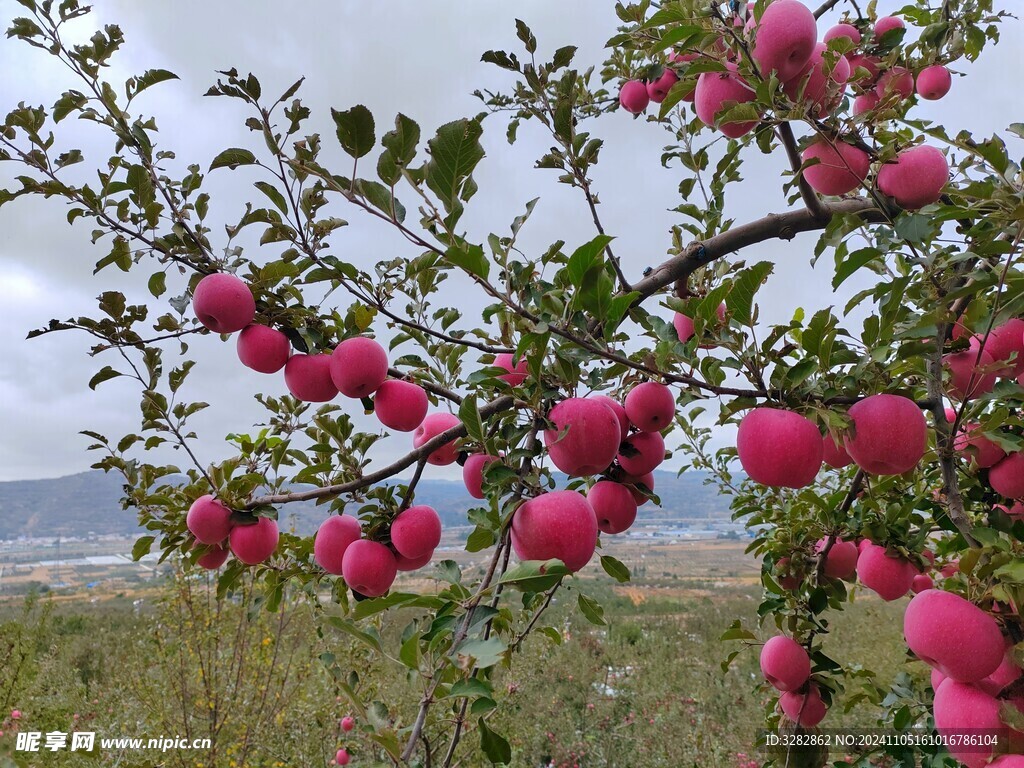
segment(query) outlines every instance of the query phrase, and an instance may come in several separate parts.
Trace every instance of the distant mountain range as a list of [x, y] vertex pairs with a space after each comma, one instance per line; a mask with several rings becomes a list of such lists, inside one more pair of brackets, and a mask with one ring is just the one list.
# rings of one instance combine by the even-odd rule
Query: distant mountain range
[[[139, 531], [134, 510], [122, 510], [119, 503], [122, 492], [121, 475], [90, 471], [52, 479], [0, 482], [0, 540], [26, 537], [82, 537], [94, 534], [133, 534]], [[662, 502], [662, 508], [650, 503], [641, 508], [639, 519], [643, 521], [693, 521], [729, 518], [728, 498], [719, 495], [715, 486], [705, 484], [706, 473], [688, 472], [679, 477], [669, 472], [655, 472], [655, 485]], [[468, 494], [459, 480], [422, 479], [417, 487], [416, 502], [435, 506], [446, 526], [467, 525], [465, 512], [476, 503]], [[312, 503], [287, 505], [287, 522], [303, 534], [312, 534], [324, 516], [324, 509], [315, 507]]]

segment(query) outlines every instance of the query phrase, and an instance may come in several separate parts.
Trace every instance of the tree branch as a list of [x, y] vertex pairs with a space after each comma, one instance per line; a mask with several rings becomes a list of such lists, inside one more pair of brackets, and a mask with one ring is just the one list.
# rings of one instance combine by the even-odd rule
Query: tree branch
[[802, 161], [798, 151], [796, 140], [789, 122], [782, 122], [777, 127], [777, 133], [784, 146], [792, 169], [797, 178], [798, 189], [805, 206], [815, 220], [820, 221], [827, 221], [832, 217], [825, 209], [821, 200], [800, 172]]

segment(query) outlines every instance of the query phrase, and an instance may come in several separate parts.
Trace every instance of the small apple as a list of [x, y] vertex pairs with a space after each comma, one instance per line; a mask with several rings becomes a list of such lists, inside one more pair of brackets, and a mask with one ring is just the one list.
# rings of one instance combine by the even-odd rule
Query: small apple
[[822, 117], [834, 111], [841, 99], [851, 72], [850, 64], [845, 57], [839, 57], [830, 72], [824, 56], [827, 46], [822, 43], [817, 43], [808, 62], [793, 78], [783, 82], [783, 90], [791, 101], [809, 105], [809, 113], [815, 117]]
[[342, 731], [346, 732], [350, 732], [353, 730], [355, 723], [355, 719], [350, 716], [346, 716], [341, 719], [340, 724]]
[[848, 413], [853, 421], [853, 432], [844, 438], [844, 444], [847, 452], [857, 465], [871, 475], [893, 475], [902, 474], [916, 467], [927, 449], [927, 423], [920, 409], [915, 402], [905, 397], [888, 394], [878, 394], [867, 397], [853, 405]]
[[380, 422], [385, 426], [398, 432], [411, 432], [421, 424], [426, 416], [429, 405], [427, 394], [420, 386], [412, 382], [395, 379], [389, 379], [382, 383], [373, 396], [374, 412]]
[[827, 31], [823, 37], [823, 42], [827, 43], [835, 39], [844, 38], [849, 40], [855, 45], [860, 44], [862, 37], [861, 33], [854, 25], [847, 23], [841, 23], [834, 26]]
[[932, 578], [926, 574], [919, 574], [914, 577], [911, 586], [911, 590], [915, 595], [930, 589], [934, 589], [934, 582]]
[[613, 481], [603, 480], [595, 483], [586, 496], [596, 516], [598, 528], [604, 533], [617, 534], [626, 530], [634, 523], [637, 513], [637, 504], [630, 489], [624, 485]]
[[634, 115], [644, 112], [650, 102], [650, 98], [646, 84], [642, 81], [638, 80], [630, 80], [623, 84], [620, 89], [619, 100], [621, 106], [628, 112]]
[[797, 590], [803, 581], [799, 574], [792, 570], [792, 561], [790, 557], [782, 557], [775, 563], [774, 572], [774, 576], [777, 583], [784, 589], [791, 591]]
[[1016, 377], [1024, 373], [1024, 319], [1013, 318], [1006, 322], [991, 329], [985, 344], [985, 349], [996, 363], [1007, 363], [1004, 367], [996, 371], [996, 375], [1007, 377]]
[[[461, 424], [460, 420], [452, 414], [443, 412], [428, 415], [416, 429], [413, 435], [413, 442], [414, 448], [419, 448], [423, 445], [439, 435]], [[433, 465], [440, 466], [450, 465], [457, 459], [458, 451], [455, 439], [436, 449], [429, 455], [427, 462]]]
[[295, 354], [287, 362], [284, 368], [285, 383], [292, 396], [299, 400], [307, 402], [328, 402], [338, 395], [338, 390], [331, 378], [330, 371], [332, 355], [325, 353], [318, 354]]
[[878, 106], [880, 101], [877, 95], [872, 91], [858, 95], [854, 100], [853, 109], [853, 115], [856, 116], [875, 110]]
[[760, 668], [766, 680], [779, 691], [793, 691], [802, 687], [807, 681], [811, 672], [810, 659], [805, 648], [788, 636], [778, 635], [768, 640], [762, 648], [760, 655]]
[[364, 337], [353, 337], [344, 340], [337, 346], [330, 358], [330, 372], [331, 378], [338, 391], [350, 398], [363, 398], [372, 394], [387, 380], [388, 366], [387, 354], [383, 347], [374, 340]]
[[943, 355], [943, 366], [950, 372], [949, 395], [959, 400], [968, 400], [992, 391], [996, 383], [995, 362], [987, 349], [982, 348], [979, 337], [973, 336], [969, 343], [969, 348], [964, 351]]
[[624, 408], [630, 422], [641, 432], [659, 432], [671, 424], [675, 415], [675, 398], [669, 386], [648, 380], [632, 388], [625, 399]]
[[589, 562], [595, 550], [598, 531], [596, 516], [588, 501], [578, 492], [565, 490], [543, 493], [522, 504], [514, 513], [511, 526], [511, 538], [514, 550], [520, 560], [547, 560], [555, 558], [561, 560], [570, 571], [575, 572], [581, 569]]
[[350, 545], [361, 538], [361, 525], [359, 520], [353, 516], [341, 514], [329, 517], [319, 526], [314, 539], [314, 561], [327, 572], [334, 575], [341, 575], [343, 558], [345, 552]]
[[[998, 444], [981, 434], [975, 434], [981, 425], [975, 423], [971, 423], [961, 426], [954, 438], [954, 448], [974, 465], [979, 468], [990, 468], [1000, 461], [1006, 456], [1005, 452]], [[953, 409], [946, 409], [946, 417], [949, 424], [954, 422], [956, 414]]]
[[248, 565], [255, 565], [261, 563], [270, 557], [276, 549], [279, 537], [279, 531], [277, 522], [270, 518], [258, 516], [256, 524], [242, 525], [237, 525], [233, 527], [229, 535], [229, 543], [231, 550], [237, 559]]
[[619, 402], [608, 396], [599, 394], [597, 395], [591, 395], [589, 399], [598, 401], [606, 405], [615, 413], [620, 425], [620, 440], [625, 440], [629, 433], [630, 423], [625, 409]]
[[499, 459], [499, 457], [478, 453], [468, 457], [463, 467], [463, 480], [469, 494], [476, 499], [484, 499], [485, 495], [482, 490], [484, 469], [490, 463]]
[[[673, 318], [673, 324], [680, 342], [686, 343], [695, 335], [695, 325], [693, 319], [682, 313], [676, 312]], [[721, 303], [716, 310], [716, 313], [720, 324], [724, 324], [727, 311], [726, 303]], [[713, 348], [714, 344], [700, 344], [699, 347], [703, 349]]]
[[239, 358], [243, 365], [258, 372], [268, 374], [275, 373], [281, 370], [287, 362], [291, 352], [291, 346], [287, 336], [281, 331], [264, 325], [250, 324], [243, 329], [238, 337], [236, 350]]
[[617, 415], [608, 405], [594, 398], [571, 398], [558, 403], [552, 408], [548, 417], [555, 427], [544, 431], [544, 443], [553, 464], [562, 471], [571, 476], [593, 475], [604, 471], [615, 458], [621, 439], [621, 428]]
[[350, 761], [350, 756], [346, 749], [342, 748], [337, 751], [335, 758], [335, 761], [338, 766], [343, 766], [347, 765]]
[[876, 592], [883, 600], [892, 601], [904, 596], [910, 589], [918, 571], [911, 562], [897, 555], [890, 554], [885, 547], [869, 542], [861, 547], [857, 563], [857, 575], [862, 584]]
[[951, 88], [951, 74], [945, 66], [935, 64], [926, 67], [918, 73], [916, 84], [916, 90], [919, 96], [927, 100], [938, 100], [945, 96]]
[[988, 478], [991, 488], [1001, 495], [1009, 499], [1024, 499], [1024, 452], [1015, 452], [1000, 461], [990, 469]]
[[949, 180], [949, 167], [945, 155], [937, 148], [927, 145], [921, 145], [904, 150], [897, 155], [894, 161], [883, 164], [878, 172], [877, 181], [879, 190], [884, 194], [894, 199], [897, 204], [908, 210], [916, 210], [939, 200], [945, 187]]
[[196, 564], [205, 569], [210, 570], [215, 570], [221, 567], [227, 559], [230, 552], [226, 546], [220, 545], [211, 545], [209, 550], [196, 559]]
[[904, 67], [896, 66], [881, 74], [875, 86], [875, 92], [879, 99], [886, 101], [897, 100], [902, 101], [911, 97], [914, 92], [914, 78], [912, 73]]
[[1008, 640], [1006, 651], [1000, 664], [995, 671], [976, 683], [979, 688], [993, 696], [998, 696], [1003, 689], [1020, 679], [1022, 671], [1015, 661], [1012, 642]]
[[362, 539], [351, 543], [346, 550], [343, 559], [343, 577], [349, 588], [363, 596], [371, 598], [382, 596], [389, 590], [397, 575], [397, 565], [395, 556], [388, 547], [379, 542]]
[[501, 368], [509, 372], [497, 377], [513, 387], [517, 387], [523, 383], [527, 377], [528, 373], [528, 364], [526, 358], [520, 358], [517, 363], [513, 363], [513, 354], [509, 353], [500, 353], [495, 356], [493, 367]]
[[645, 489], [652, 494], [655, 487], [655, 478], [653, 471], [640, 476], [624, 474], [619, 478], [620, 482], [628, 487], [639, 508], [650, 501], [641, 488]]
[[[716, 127], [716, 117], [723, 112], [723, 106], [728, 102], [744, 103], [756, 100], [756, 92], [737, 73], [735, 64], [727, 63], [727, 71], [710, 71], [701, 73], [698, 78], [694, 96], [694, 108], [699, 119], [708, 127]], [[739, 138], [754, 129], [759, 121], [730, 122], [717, 126], [724, 135], [731, 138]]]
[[623, 441], [617, 456], [619, 464], [626, 473], [632, 476], [642, 476], [652, 472], [665, 460], [665, 444], [661, 434], [657, 432], [641, 432], [632, 435]]
[[440, 542], [442, 531], [441, 519], [432, 507], [425, 505], [416, 505], [408, 508], [398, 514], [391, 525], [391, 542], [396, 551], [405, 558], [414, 560], [434, 551]]
[[816, 685], [811, 684], [805, 693], [799, 693], [795, 691], [787, 691], [781, 694], [779, 701], [780, 707], [785, 715], [804, 728], [812, 728], [818, 725], [824, 718], [827, 712], [827, 708]]
[[199, 497], [191, 505], [186, 516], [186, 525], [188, 529], [199, 542], [210, 545], [219, 544], [227, 538], [233, 526], [231, 519], [232, 510], [212, 495], [208, 494]]
[[678, 77], [672, 69], [666, 68], [661, 76], [657, 79], [647, 84], [647, 92], [651, 101], [657, 103], [662, 103], [674, 84], [678, 81]]
[[[852, 52], [845, 55], [851, 66], [851, 82], [865, 88], [869, 87], [875, 84], [880, 75], [881, 60], [876, 55]], [[877, 94], [872, 90], [868, 92], [875, 96], [877, 105]]]
[[[855, 542], [836, 539], [826, 555], [824, 571], [825, 575], [831, 578], [844, 579], [854, 575], [856, 571], [859, 553]], [[822, 553], [827, 545], [827, 539], [821, 539], [816, 543], [815, 552]]]
[[873, 31], [876, 38], [881, 38], [887, 33], [895, 29], [905, 29], [905, 23], [899, 17], [893, 16], [886, 16], [878, 19], [873, 27]]
[[802, 159], [804, 163], [818, 159], [818, 163], [805, 168], [802, 173], [808, 184], [817, 192], [827, 195], [844, 195], [858, 188], [866, 180], [870, 164], [870, 157], [863, 150], [841, 141], [837, 140], [832, 143], [823, 139], [818, 139], [803, 152]]
[[419, 570], [428, 564], [433, 557], [434, 551], [432, 550], [417, 558], [406, 558], [398, 553], [394, 553], [397, 569], [398, 571], [407, 572]]
[[234, 333], [243, 329], [253, 321], [255, 314], [255, 302], [249, 286], [237, 276], [228, 273], [216, 272], [204, 276], [193, 291], [192, 306], [198, 320], [209, 330], [222, 334]]
[[825, 434], [822, 439], [823, 447], [823, 459], [824, 463], [835, 469], [839, 469], [853, 463], [853, 459], [849, 456], [841, 439], [837, 441], [829, 434]]
[[741, 420], [737, 435], [737, 452], [744, 471], [755, 483], [775, 487], [802, 488], [812, 483], [822, 463], [823, 447], [821, 435], [814, 423], [797, 413], [779, 409], [762, 407], [752, 410]]

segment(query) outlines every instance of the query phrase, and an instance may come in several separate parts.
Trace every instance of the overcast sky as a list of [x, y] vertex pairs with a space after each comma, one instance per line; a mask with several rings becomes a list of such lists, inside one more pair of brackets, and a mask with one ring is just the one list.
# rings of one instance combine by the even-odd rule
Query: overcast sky
[[[472, 90], [508, 88], [509, 74], [478, 60], [486, 49], [518, 50], [513, 21], [518, 15], [532, 27], [545, 54], [566, 43], [579, 45], [575, 66], [599, 65], [617, 22], [612, 3], [583, 0], [496, 2], [492, 0], [376, 3], [251, 0], [247, 2], [96, 0], [89, 24], [118, 23], [128, 39], [109, 76], [115, 83], [152, 67], [171, 69], [182, 79], [153, 88], [140, 107], [157, 118], [163, 149], [173, 149], [181, 162], [206, 166], [219, 149], [253, 145], [240, 108], [231, 100], [202, 98], [220, 68], [257, 73], [265, 94], [279, 92], [305, 74], [302, 96], [315, 115], [310, 128], [333, 138], [328, 108], [365, 104], [376, 114], [378, 135], [389, 128], [398, 110], [419, 121], [427, 137], [438, 124], [482, 110]], [[88, 338], [68, 332], [25, 341], [26, 333], [50, 320], [94, 312], [96, 294], [112, 286], [142, 300], [147, 272], [126, 276], [110, 269], [93, 278], [92, 266], [104, 252], [89, 245], [89, 223], [68, 227], [59, 201], [21, 200], [0, 210], [0, 360], [0, 480], [54, 477], [86, 469], [92, 460], [78, 431], [92, 428], [114, 438], [137, 428], [137, 390], [117, 379], [92, 392], [85, 384], [105, 361], [88, 358]], [[662, 129], [620, 112], [590, 126], [606, 145], [593, 175], [603, 218], [630, 279], [665, 259], [681, 170], [660, 168], [659, 155], [668, 138]], [[475, 176], [481, 188], [464, 221], [473, 239], [483, 242], [488, 232], [503, 233], [530, 198], [542, 198], [520, 242], [534, 254], [559, 238], [573, 247], [594, 235], [583, 201], [549, 172], [531, 168], [551, 140], [526, 127], [514, 148], [506, 144], [501, 117], [485, 120], [486, 158]], [[231, 343], [207, 336], [194, 341], [191, 352], [199, 361], [186, 395], [213, 405], [196, 423], [204, 462], [224, 457], [223, 435], [247, 429], [263, 412], [252, 400], [254, 392], [284, 393], [281, 376], [264, 377], [240, 366]], [[946, 100], [920, 108], [916, 115], [945, 121], [951, 134], [963, 128], [986, 135], [1022, 119], [1017, 98], [1024, 40], [1018, 21], [1004, 26], [1004, 42], [956, 80]], [[842, 302], [847, 294], [831, 294], [831, 258], [810, 269], [814, 235], [805, 235], [790, 243], [769, 242], [743, 255], [749, 261], [773, 259], [777, 268], [762, 296], [762, 320], [787, 320], [796, 305], [812, 310]], [[0, 41], [0, 105], [5, 112], [21, 101], [50, 106], [64, 89], [78, 86], [46, 53], [6, 38]], [[779, 177], [785, 158], [750, 151], [743, 182], [731, 196], [731, 216], [741, 222], [784, 207]], [[365, 267], [381, 258], [414, 254], [403, 241], [352, 211], [337, 207], [331, 212], [352, 222], [332, 239], [338, 254]], [[224, 170], [207, 177], [217, 221], [236, 221], [256, 177]], [[86, 148], [86, 169], [102, 166], [111, 148], [105, 136], [71, 120], [62, 124], [58, 144]], [[382, 444], [382, 460], [406, 451], [410, 438], [401, 435]], [[455, 284], [438, 300], [472, 308]], [[10, 185], [19, 167], [0, 163], [0, 184]], [[23, 9], [7, 1], [2, 12], [4, 27]], [[881, 0], [883, 11], [903, 4]], [[362, 425], [376, 430], [375, 419]]]

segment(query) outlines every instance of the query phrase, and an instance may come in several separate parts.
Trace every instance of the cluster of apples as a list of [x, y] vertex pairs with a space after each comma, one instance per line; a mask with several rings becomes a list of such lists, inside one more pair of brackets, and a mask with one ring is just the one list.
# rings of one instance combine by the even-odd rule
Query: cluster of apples
[[186, 516], [186, 525], [198, 544], [207, 545], [208, 549], [197, 560], [197, 564], [206, 569], [215, 570], [225, 563], [230, 551], [239, 560], [248, 565], [255, 565], [269, 558], [276, 549], [279, 537], [277, 521], [266, 517], [253, 517], [251, 523], [236, 523], [233, 519], [232, 510], [213, 496], [208, 494], [199, 497], [191, 505]]
[[788, 718], [806, 728], [813, 728], [822, 721], [827, 713], [827, 706], [817, 685], [811, 679], [811, 661], [807, 650], [793, 639], [784, 635], [778, 635], [768, 640], [762, 648], [760, 656], [760, 667], [765, 680], [780, 692], [779, 707]]
[[[791, 102], [806, 106], [811, 117], [819, 119], [834, 113], [849, 85], [859, 92], [853, 103], [854, 116], [899, 104], [915, 94], [928, 101], [942, 98], [951, 88], [951, 73], [939, 62], [922, 67], [916, 76], [905, 67], [897, 65], [885, 70], [878, 45], [887, 34], [906, 27], [902, 19], [894, 16], [881, 17], [866, 34], [853, 24], [841, 23], [828, 30], [820, 43], [817, 39], [817, 23], [811, 10], [798, 0], [776, 0], [765, 9], [759, 21], [755, 21], [752, 2], [748, 4], [745, 23], [737, 16], [734, 23], [762, 77], [777, 76]], [[892, 161], [880, 165], [876, 175], [877, 188], [906, 210], [915, 210], [939, 200], [950, 175], [947, 157], [935, 147], [922, 145], [901, 150]], [[861, 142], [848, 143], [840, 138], [818, 138], [802, 153], [803, 162], [816, 161], [803, 169], [803, 177], [820, 194], [836, 196], [847, 194], [867, 182], [873, 158]], [[756, 91], [738, 72], [733, 49], [724, 37], [717, 48], [726, 57], [725, 70], [700, 73], [693, 93], [687, 96], [700, 120], [711, 128], [730, 105], [755, 101]], [[627, 81], [620, 90], [620, 105], [633, 114], [644, 112], [650, 101], [661, 102], [679, 78], [673, 66], [684, 65], [704, 55], [689, 52], [670, 54], [669, 65], [657, 79], [648, 83], [638, 80]], [[757, 120], [718, 124], [717, 129], [730, 138], [739, 138], [756, 128]], [[831, 64], [824, 55], [829, 42], [842, 37], [854, 46]]]
[[[337, 751], [332, 765], [343, 766], [348, 765], [351, 760], [351, 756], [345, 747], [340, 747]], [[351, 716], [345, 716], [339, 721], [339, 725], [342, 732], [347, 733], [351, 732], [355, 725], [355, 719]]]

